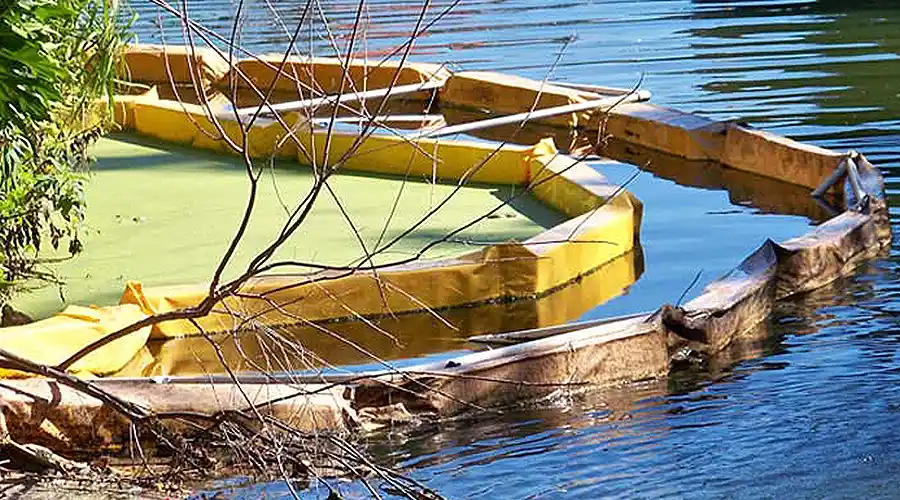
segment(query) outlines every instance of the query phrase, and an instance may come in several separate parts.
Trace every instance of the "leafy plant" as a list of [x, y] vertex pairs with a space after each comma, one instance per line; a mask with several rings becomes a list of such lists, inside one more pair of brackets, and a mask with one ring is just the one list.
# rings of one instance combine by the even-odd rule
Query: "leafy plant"
[[90, 163], [86, 148], [103, 132], [105, 108], [96, 104], [99, 97], [112, 95], [118, 57], [123, 43], [123, 29], [109, 0], [19, 0], [0, 4], [0, 246], [0, 304], [8, 300], [14, 290], [27, 283], [58, 282], [40, 255], [48, 245], [56, 251], [64, 247], [70, 256], [80, 252], [79, 227], [84, 218], [86, 172]]

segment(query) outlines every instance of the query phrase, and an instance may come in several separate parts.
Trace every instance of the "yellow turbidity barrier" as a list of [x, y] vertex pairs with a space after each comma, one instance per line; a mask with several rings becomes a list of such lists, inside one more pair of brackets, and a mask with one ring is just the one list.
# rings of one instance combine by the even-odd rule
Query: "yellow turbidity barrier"
[[[207, 333], [229, 331], [261, 325], [297, 325], [315, 321], [413, 312], [492, 302], [499, 299], [543, 297], [634, 250], [641, 216], [641, 203], [628, 193], [610, 185], [592, 168], [557, 152], [550, 138], [529, 147], [427, 138], [410, 141], [391, 135], [360, 136], [336, 131], [329, 139], [323, 130], [311, 127], [299, 113], [286, 113], [281, 122], [259, 118], [250, 129], [243, 129], [230, 113], [219, 109], [214, 123], [206, 106], [162, 100], [154, 89], [143, 95], [117, 97], [113, 113], [121, 128], [170, 142], [235, 154], [226, 138], [253, 157], [295, 159], [301, 164], [406, 176], [415, 179], [492, 183], [525, 186], [541, 200], [573, 218], [528, 240], [491, 245], [458, 257], [398, 265], [371, 272], [260, 276], [245, 282], [239, 296], [228, 296], [195, 322], [176, 320], [158, 324], [114, 342], [78, 362], [72, 369], [78, 373], [100, 375], [121, 371], [132, 373], [144, 371], [153, 361], [145, 344], [148, 338], [163, 339], [196, 335], [198, 326]], [[209, 292], [206, 284], [144, 289], [138, 282], [129, 282], [118, 306], [97, 309], [71, 308], [48, 320], [0, 331], [6, 348], [42, 363], [56, 364], [91, 342], [144, 317], [198, 305]], [[540, 95], [542, 107], [582, 101], [579, 92], [512, 77], [485, 98], [497, 75], [470, 73], [450, 80], [441, 97], [462, 105], [481, 105], [495, 112], [520, 111], [521, 103]], [[179, 82], [194, 76], [227, 80], [211, 53], [194, 54], [169, 48], [165, 51], [144, 48], [130, 52], [128, 60], [139, 81], [153, 81], [171, 73]], [[324, 92], [339, 91], [342, 67], [337, 60], [291, 60], [290, 73], [298, 79], [313, 77]], [[350, 75], [357, 90], [389, 85], [397, 69], [393, 62], [374, 66], [352, 60]], [[237, 68], [257, 85], [269, 83], [275, 77], [270, 60], [238, 62]], [[435, 66], [411, 65], [401, 69], [396, 85], [422, 82], [447, 73]], [[636, 277], [633, 265], [607, 267], [601, 274], [612, 280], [615, 294]], [[575, 126], [579, 116], [560, 116], [560, 123]], [[298, 85], [293, 78], [278, 81], [285, 91]], [[15, 372], [5, 371], [0, 376], [17, 376]]]
[[[414, 357], [458, 349], [462, 338], [473, 335], [512, 331], [556, 325], [577, 319], [593, 307], [620, 294], [636, 281], [643, 271], [643, 259], [639, 252], [630, 252], [605, 264], [573, 284], [538, 299], [496, 303], [479, 306], [475, 312], [467, 308], [451, 309], [440, 311], [441, 321], [429, 312], [400, 315], [379, 320], [379, 327], [390, 333], [391, 337], [372, 333], [371, 326], [360, 321], [311, 327], [301, 325], [277, 330], [281, 337], [298, 340], [308, 352], [328, 353], [328, 363], [337, 366], [372, 362], [369, 357], [340, 339], [352, 339], [355, 344], [385, 360]], [[236, 334], [228, 332], [199, 337], [167, 338], [148, 342], [147, 356], [137, 356], [114, 376], [136, 377], [141, 376], [196, 375], [223, 372], [223, 361], [233, 371], [255, 371], [261, 367], [276, 370], [302, 370], [321, 367], [322, 363], [309, 356], [279, 360], [292, 364], [288, 366], [272, 366], [272, 350], [278, 342], [249, 331]]]
[[[532, 297], [542, 295], [632, 250], [640, 222], [640, 203], [628, 193], [619, 193], [591, 168], [557, 152], [550, 139], [531, 147], [503, 146], [465, 141], [422, 139], [412, 142], [393, 136], [360, 137], [335, 131], [330, 138], [303, 125], [291, 133], [280, 122], [260, 123], [247, 132], [252, 156], [267, 156], [277, 149], [279, 156], [288, 155], [295, 146], [299, 163], [336, 166], [344, 169], [438, 179], [528, 185], [538, 198], [572, 217], [579, 217], [524, 242], [495, 245], [456, 258], [391, 267], [374, 274], [360, 273], [323, 281], [323, 275], [291, 276], [269, 276], [249, 281], [241, 290], [242, 299], [230, 298], [197, 323], [205, 332], [228, 331], [260, 324], [281, 325], [364, 315], [379, 315], [481, 303], [504, 297]], [[136, 131], [161, 139], [224, 152], [232, 151], [200, 106], [147, 100], [133, 102]], [[123, 298], [123, 303], [141, 304], [147, 314], [156, 314], [198, 305], [208, 292], [206, 285], [145, 289], [133, 283]], [[199, 334], [194, 323], [181, 319], [153, 326], [154, 339]], [[238, 123], [222, 117], [218, 124], [235, 144], [244, 144]], [[326, 140], [329, 154], [325, 159]]]
[[212, 49], [204, 48], [193, 49], [183, 46], [168, 46], [139, 44], [127, 47], [123, 54], [123, 61], [129, 78], [134, 82], [153, 84], [199, 84], [204, 88], [208, 88], [225, 76], [230, 67], [226, 59]]
[[[542, 174], [534, 193], [549, 204], [565, 207], [567, 199], [589, 209], [579, 216], [523, 242], [494, 245], [456, 258], [394, 266], [380, 270], [377, 274], [361, 272], [334, 279], [334, 274], [267, 276], [250, 280], [239, 290], [241, 298], [229, 297], [215, 307], [213, 312], [193, 323], [186, 320], [169, 321], [153, 326], [152, 337], [161, 338], [200, 334], [197, 325], [206, 332], [232, 331], [260, 325], [286, 325], [339, 318], [392, 314], [488, 302], [500, 298], [533, 298], [549, 293], [633, 249], [640, 220], [641, 206], [630, 194], [622, 192], [604, 202], [599, 196], [611, 196], [616, 191], [599, 183], [586, 190], [572, 183], [571, 177], [589, 174], [570, 167], [571, 159], [555, 155], [543, 155], [532, 160]], [[157, 314], [198, 305], [208, 293], [206, 285], [151, 288], [146, 290], [137, 283], [130, 283], [121, 303], [139, 304], [147, 314]]]
[[[578, 103], [597, 98], [597, 95], [557, 86], [525, 78], [491, 72], [471, 71], [455, 73], [449, 77], [440, 92], [440, 102], [447, 105], [486, 111], [496, 114], [512, 114], [526, 112], [530, 110], [561, 106]], [[590, 118], [591, 113], [569, 113], [539, 120], [540, 122], [568, 128], [574, 128], [585, 125]]]
[[[409, 141], [397, 136], [372, 135], [365, 138], [342, 132], [334, 132], [329, 140], [324, 129], [315, 129], [300, 121], [299, 114], [288, 114], [284, 119], [288, 127], [272, 120], [263, 120], [246, 132], [250, 157], [267, 158], [273, 154], [280, 158], [296, 157], [301, 164], [333, 167], [339, 164], [341, 168], [366, 172], [404, 175], [437, 180], [465, 179], [470, 182], [506, 184], [525, 184], [529, 171], [539, 168], [539, 163], [532, 168], [527, 146], [502, 146], [484, 143], [438, 139], [421, 139]], [[214, 124], [202, 106], [140, 97], [124, 101], [123, 116], [133, 120], [133, 129], [142, 134], [175, 143], [231, 154], [235, 151], [222, 137], [222, 131], [237, 147], [244, 147], [244, 136], [240, 124], [224, 114]], [[120, 125], [127, 129], [132, 124], [126, 121]]]
[[[92, 308], [71, 305], [58, 315], [31, 324], [0, 329], [0, 345], [3, 349], [35, 362], [52, 366], [57, 365], [82, 348], [118, 330], [148, 317], [139, 306], [129, 304], [115, 306]], [[114, 341], [90, 354], [73, 365], [69, 370], [81, 376], [106, 375], [121, 370], [146, 345], [151, 329], [147, 327]], [[15, 370], [0, 368], [0, 378], [18, 378], [30, 375]]]
[[[240, 61], [218, 81], [217, 88], [230, 94], [233, 83], [241, 93], [245, 105], [252, 105], [261, 101], [258, 96], [249, 90], [254, 88], [264, 96], [271, 87], [280, 96], [291, 96], [295, 100], [320, 97], [326, 94], [353, 93], [393, 86], [420, 84], [432, 80], [445, 80], [451, 73], [441, 65], [425, 63], [405, 62], [401, 64], [400, 60], [375, 61], [362, 59], [343, 60], [335, 58], [317, 57], [307, 58], [292, 56], [284, 60], [283, 55], [274, 54]], [[409, 99], [429, 99], [431, 91], [422, 91], [405, 97]]]

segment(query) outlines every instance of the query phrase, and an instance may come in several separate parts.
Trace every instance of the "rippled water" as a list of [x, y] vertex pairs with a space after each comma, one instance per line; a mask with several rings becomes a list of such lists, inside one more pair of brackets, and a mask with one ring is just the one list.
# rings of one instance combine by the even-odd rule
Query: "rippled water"
[[[900, 489], [900, 357], [897, 249], [888, 257], [867, 265], [855, 276], [794, 303], [784, 304], [769, 323], [769, 341], [723, 358], [710, 373], [686, 374], [654, 386], [560, 403], [557, 407], [520, 411], [373, 437], [371, 449], [383, 462], [397, 464], [451, 498], [748, 497], [895, 497]], [[656, 102], [720, 119], [738, 118], [765, 129], [837, 150], [858, 149], [883, 169], [896, 226], [900, 162], [900, 97], [900, 7], [889, 1], [581, 1], [498, 0], [462, 3], [417, 44], [414, 59], [448, 61], [456, 68], [502, 70], [532, 77], [557, 79], [632, 87], [641, 78]], [[672, 299], [672, 293], [702, 267], [707, 280], [738, 261], [767, 235], [782, 237], [799, 233], [808, 222], [796, 217], [753, 215], [754, 209], [739, 206], [740, 214], [711, 216], [718, 205], [734, 209], [725, 192], [690, 189], [646, 175], [632, 186], [648, 207], [642, 240], [646, 254], [646, 275], [627, 296], [598, 311], [628, 310]], [[418, 2], [370, 1], [367, 52], [382, 53], [397, 43], [398, 34], [409, 30]], [[285, 32], [263, 14], [250, 16], [245, 39], [254, 50], [276, 50], [284, 44]], [[197, 19], [223, 30], [229, 26], [228, 2], [190, 2]], [[353, 1], [322, 1], [336, 32], [345, 32], [352, 21]], [[252, 2], [253, 12], [297, 16], [299, 1]], [[142, 2], [132, 6], [143, 15], [138, 27], [144, 42], [159, 37], [147, 21], [154, 15]], [[693, 226], [675, 235], [670, 217], [679, 210], [692, 213]], [[278, 484], [233, 491], [240, 496], [288, 494]], [[302, 45], [325, 53], [323, 40], [303, 38]], [[449, 2], [433, 2], [435, 12]], [[348, 485], [349, 496], [362, 491]], [[609, 172], [614, 179], [628, 174]]]

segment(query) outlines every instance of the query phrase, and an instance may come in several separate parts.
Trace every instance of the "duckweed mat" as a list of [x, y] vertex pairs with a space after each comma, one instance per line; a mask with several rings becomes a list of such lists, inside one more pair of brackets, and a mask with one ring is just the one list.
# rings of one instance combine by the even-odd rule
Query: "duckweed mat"
[[[240, 159], [161, 143], [133, 136], [118, 135], [101, 139], [92, 150], [97, 160], [92, 170], [87, 190], [88, 211], [85, 223], [83, 253], [55, 268], [66, 283], [63, 302], [57, 287], [47, 287], [19, 298], [15, 305], [35, 318], [46, 317], [68, 304], [116, 304], [127, 280], [140, 280], [147, 286], [207, 282], [237, 229], [250, 192], [246, 170]], [[432, 183], [429, 179], [378, 176], [348, 172], [335, 175], [327, 182], [334, 196], [324, 189], [302, 226], [283, 246], [274, 258], [342, 266], [359, 261], [379, 245], [383, 246], [425, 218], [425, 222], [372, 260], [381, 263], [391, 262], [414, 255], [429, 244], [484, 216], [517, 192], [517, 186], [471, 185], [458, 189], [455, 184]], [[310, 167], [280, 162], [262, 174], [254, 210], [246, 233], [225, 276], [238, 274], [252, 258], [278, 236], [293, 209], [309, 192], [314, 180]], [[526, 193], [422, 255], [428, 259], [458, 255], [486, 244], [514, 240], [524, 240], [564, 220], [563, 216]], [[449, 197], [431, 216], [425, 216]]]

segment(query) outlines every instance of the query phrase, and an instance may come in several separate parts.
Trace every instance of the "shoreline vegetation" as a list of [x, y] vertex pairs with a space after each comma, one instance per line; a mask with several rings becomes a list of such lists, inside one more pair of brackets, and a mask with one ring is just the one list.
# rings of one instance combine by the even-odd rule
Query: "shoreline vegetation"
[[98, 100], [113, 96], [120, 54], [127, 37], [115, 7], [105, 0], [29, 0], [4, 3], [0, 10], [0, 222], [0, 304], [7, 322], [21, 322], [28, 319], [5, 306], [16, 294], [27, 293], [37, 287], [63, 285], [55, 273], [55, 258], [43, 257], [50, 251], [72, 256], [82, 251], [81, 233], [85, 207], [84, 189], [91, 160], [87, 149], [104, 133], [109, 123], [111, 105], [98, 105]]

